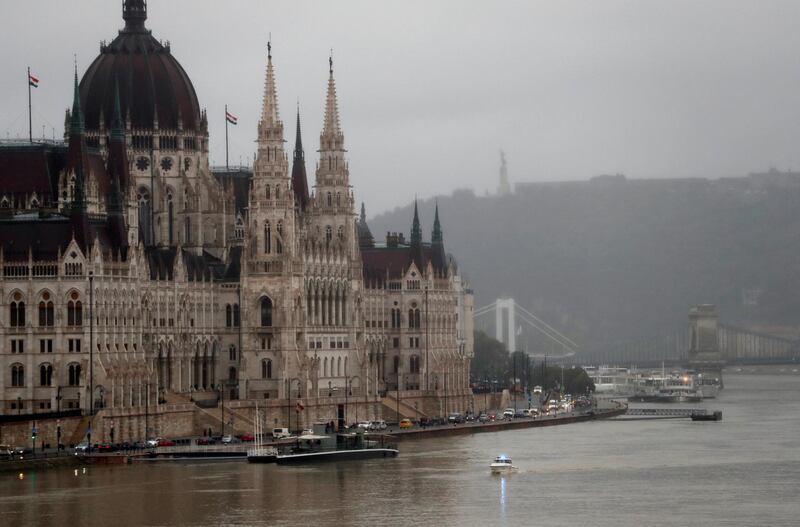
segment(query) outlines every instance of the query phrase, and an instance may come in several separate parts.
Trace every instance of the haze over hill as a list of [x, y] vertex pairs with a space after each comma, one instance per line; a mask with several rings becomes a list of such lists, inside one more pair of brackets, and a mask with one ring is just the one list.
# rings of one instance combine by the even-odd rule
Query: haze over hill
[[[800, 312], [800, 299], [796, 293], [800, 284], [800, 174], [773, 173], [721, 179], [628, 180], [621, 176], [596, 178], [586, 182], [533, 183], [517, 185], [514, 194], [478, 196], [465, 189], [438, 199], [446, 249], [454, 254], [475, 291], [477, 308], [490, 303], [496, 298], [506, 294], [578, 341], [584, 350], [605, 349], [638, 339], [657, 337], [685, 329], [688, 309], [698, 303], [715, 303], [719, 308], [721, 322], [794, 334]], [[389, 230], [409, 230], [412, 214], [411, 205], [380, 215], [369, 222], [378, 240]], [[429, 238], [435, 200], [419, 202], [424, 231]]]

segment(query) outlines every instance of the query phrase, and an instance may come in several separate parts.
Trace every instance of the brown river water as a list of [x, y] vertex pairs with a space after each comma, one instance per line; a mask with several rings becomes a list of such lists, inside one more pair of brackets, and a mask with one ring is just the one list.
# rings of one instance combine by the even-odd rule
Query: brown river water
[[[742, 372], [726, 375], [726, 387], [718, 398], [698, 406], [723, 411], [723, 421], [706, 423], [677, 420], [605, 421], [401, 442], [399, 458], [322, 464], [302, 467], [248, 464], [244, 462], [153, 463], [110, 467], [90, 466], [85, 470], [56, 469], [18, 474], [0, 473], [0, 526], [51, 525], [55, 526], [282, 525], [471, 525], [612, 526], [800, 526], [800, 375], [789, 368], [782, 373]], [[520, 472], [504, 477], [490, 475], [488, 464], [500, 453], [510, 455]]]

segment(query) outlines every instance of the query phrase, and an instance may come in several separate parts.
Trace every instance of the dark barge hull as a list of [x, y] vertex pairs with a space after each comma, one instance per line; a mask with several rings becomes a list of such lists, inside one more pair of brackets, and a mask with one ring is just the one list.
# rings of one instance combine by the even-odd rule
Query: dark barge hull
[[299, 464], [360, 459], [396, 457], [399, 453], [397, 449], [387, 448], [370, 448], [366, 449], [341, 450], [318, 452], [313, 452], [281, 455], [277, 456], [276, 462], [280, 465], [291, 464]]

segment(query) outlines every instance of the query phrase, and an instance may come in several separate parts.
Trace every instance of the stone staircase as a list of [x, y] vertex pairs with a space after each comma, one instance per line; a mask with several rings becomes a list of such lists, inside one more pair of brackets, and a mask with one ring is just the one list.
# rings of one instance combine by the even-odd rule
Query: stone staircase
[[71, 445], [76, 445], [83, 441], [86, 437], [91, 420], [91, 416], [83, 416], [80, 422], [73, 433], [65, 444], [68, 446]]
[[[219, 404], [215, 407], [210, 407], [198, 405], [190, 396], [186, 394], [169, 391], [164, 393], [164, 398], [167, 404], [195, 404], [196, 411], [200, 414], [198, 419], [204, 427], [210, 426], [216, 433], [222, 430], [222, 424], [223, 414], [221, 406]], [[237, 409], [231, 408], [226, 403], [224, 412], [225, 428], [225, 433], [237, 434], [252, 433], [254, 428], [253, 420], [243, 412]], [[231, 415], [233, 418], [233, 431], [230, 430]]]
[[[383, 415], [389, 417], [388, 421], [395, 421], [398, 410], [397, 397], [388, 394], [380, 399], [383, 407]], [[421, 417], [426, 417], [425, 413], [405, 403], [401, 397], [399, 408], [400, 419], [406, 418], [413, 419]]]

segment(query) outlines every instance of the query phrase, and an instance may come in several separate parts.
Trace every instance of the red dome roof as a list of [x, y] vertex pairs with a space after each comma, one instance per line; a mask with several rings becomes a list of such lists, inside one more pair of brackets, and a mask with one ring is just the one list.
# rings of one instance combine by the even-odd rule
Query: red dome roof
[[80, 83], [81, 102], [84, 112], [86, 129], [96, 131], [99, 127], [101, 108], [106, 129], [110, 128], [113, 115], [115, 80], [119, 87], [121, 109], [124, 119], [129, 115], [132, 128], [152, 129], [157, 114], [159, 129], [177, 129], [179, 118], [185, 130], [199, 130], [201, 114], [195, 90], [187, 74], [175, 58], [171, 55], [169, 47], [159, 43], [145, 27], [146, 5], [142, 0], [127, 0], [123, 5], [123, 17], [126, 21], [126, 26], [110, 44], [102, 46], [100, 54], [89, 67]]

